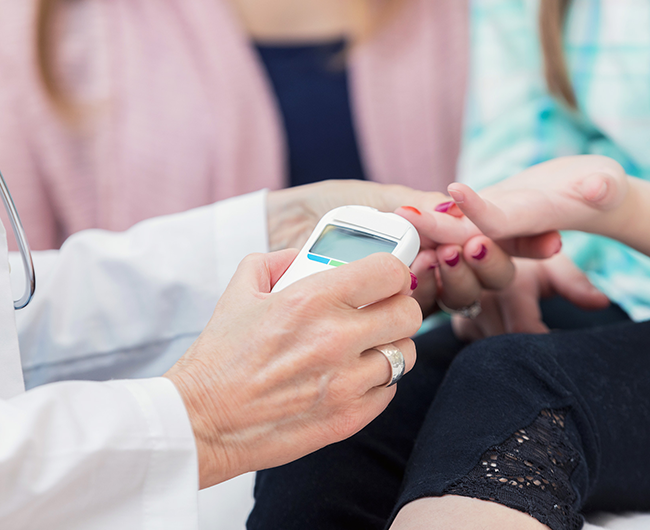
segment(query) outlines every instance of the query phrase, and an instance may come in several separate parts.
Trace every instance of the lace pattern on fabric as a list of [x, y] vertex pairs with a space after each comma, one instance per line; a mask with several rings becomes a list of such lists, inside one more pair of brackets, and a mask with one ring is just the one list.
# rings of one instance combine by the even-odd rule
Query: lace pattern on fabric
[[483, 454], [477, 466], [464, 477], [447, 487], [443, 493], [493, 501], [513, 509], [527, 513], [553, 530], [580, 530], [583, 525], [583, 519], [574, 508], [577, 497], [570, 483], [570, 477], [579, 460], [579, 454], [570, 443], [565, 432], [565, 420], [568, 410], [543, 410], [535, 421], [529, 426], [516, 432], [504, 442], [493, 447]]

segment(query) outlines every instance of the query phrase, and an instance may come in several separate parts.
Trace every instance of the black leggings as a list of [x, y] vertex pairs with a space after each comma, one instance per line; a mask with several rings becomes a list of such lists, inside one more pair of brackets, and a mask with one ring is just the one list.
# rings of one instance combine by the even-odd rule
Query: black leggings
[[[258, 473], [255, 492], [256, 504], [248, 522], [248, 529], [381, 529], [387, 527], [402, 506], [417, 498], [454, 494], [489, 499], [530, 514], [554, 530], [582, 527], [581, 513], [594, 509], [612, 511], [650, 509], [650, 323], [635, 324], [627, 322], [588, 329], [554, 332], [549, 335], [509, 335], [481, 341], [463, 349], [447, 325], [417, 339], [419, 358], [415, 369], [400, 382], [397, 395], [383, 414], [355, 436], [285, 466]], [[553, 308], [546, 320], [561, 316], [551, 327], [580, 327], [587, 323], [580, 311]], [[589, 322], [625, 319], [621, 311], [616, 309], [586, 317]]]

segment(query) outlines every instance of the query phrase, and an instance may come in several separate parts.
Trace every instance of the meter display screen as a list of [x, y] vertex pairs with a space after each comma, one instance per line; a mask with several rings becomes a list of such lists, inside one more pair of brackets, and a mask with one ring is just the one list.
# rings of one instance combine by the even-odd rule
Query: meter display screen
[[[391, 253], [397, 245], [396, 242], [363, 232], [330, 224], [326, 226], [322, 233], [309, 252], [311, 253], [330, 258], [331, 262], [337, 261], [347, 263], [364, 258], [374, 253], [381, 252], [386, 252]], [[337, 265], [340, 263], [329, 263], [333, 265]]]

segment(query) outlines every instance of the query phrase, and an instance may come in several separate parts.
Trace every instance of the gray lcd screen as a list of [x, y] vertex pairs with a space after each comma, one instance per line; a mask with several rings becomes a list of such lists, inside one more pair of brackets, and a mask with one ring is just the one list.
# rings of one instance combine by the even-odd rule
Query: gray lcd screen
[[326, 226], [321, 235], [309, 251], [316, 254], [336, 260], [346, 262], [350, 262], [364, 258], [371, 254], [379, 252], [386, 252], [391, 253], [393, 249], [397, 246], [397, 243], [383, 238], [362, 232], [329, 224]]

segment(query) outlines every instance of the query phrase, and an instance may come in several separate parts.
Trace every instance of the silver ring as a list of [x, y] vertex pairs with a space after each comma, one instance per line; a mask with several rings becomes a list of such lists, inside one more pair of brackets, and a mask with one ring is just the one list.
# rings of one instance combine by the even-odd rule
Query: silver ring
[[405, 359], [401, 350], [392, 344], [384, 344], [386, 345], [377, 346], [372, 348], [380, 352], [385, 356], [389, 363], [391, 368], [391, 377], [389, 381], [386, 385], [387, 388], [397, 383], [401, 379], [405, 372]]
[[480, 315], [482, 311], [482, 308], [480, 300], [477, 300], [471, 304], [467, 306], [460, 308], [456, 310], [451, 309], [444, 305], [440, 300], [436, 300], [437, 304], [442, 311], [451, 315], [459, 315], [465, 318], [474, 319]]

